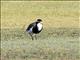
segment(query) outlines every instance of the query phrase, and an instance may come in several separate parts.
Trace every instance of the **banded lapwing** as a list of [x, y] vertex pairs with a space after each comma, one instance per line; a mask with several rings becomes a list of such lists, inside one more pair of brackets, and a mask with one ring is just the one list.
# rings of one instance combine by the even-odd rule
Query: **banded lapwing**
[[36, 40], [38, 38], [35, 36], [41, 32], [43, 28], [42, 24], [42, 20], [40, 19], [36, 19], [38, 20], [30, 24], [29, 25], [26, 30], [29, 34], [31, 36], [32, 40], [34, 40], [34, 36]]

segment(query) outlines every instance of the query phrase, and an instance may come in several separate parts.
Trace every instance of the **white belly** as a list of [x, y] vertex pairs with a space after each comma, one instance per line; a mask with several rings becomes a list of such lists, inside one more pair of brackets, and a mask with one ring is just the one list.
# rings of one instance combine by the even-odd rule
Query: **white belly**
[[39, 32], [42, 28], [42, 25], [43, 24], [39, 23], [37, 25]]

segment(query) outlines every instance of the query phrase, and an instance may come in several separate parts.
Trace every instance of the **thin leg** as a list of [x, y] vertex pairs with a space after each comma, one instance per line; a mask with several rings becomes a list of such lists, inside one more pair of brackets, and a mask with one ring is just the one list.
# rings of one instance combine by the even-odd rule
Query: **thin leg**
[[37, 36], [35, 34], [35, 38], [37, 41]]
[[34, 39], [31, 33], [28, 34], [31, 36], [32, 40], [34, 40]]

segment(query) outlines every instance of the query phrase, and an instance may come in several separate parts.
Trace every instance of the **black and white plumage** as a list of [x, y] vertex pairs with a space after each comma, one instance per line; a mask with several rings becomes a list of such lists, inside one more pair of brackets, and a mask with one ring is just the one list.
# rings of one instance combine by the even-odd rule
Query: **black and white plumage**
[[30, 35], [33, 41], [33, 38], [34, 40], [33, 36], [35, 33], [35, 37], [37, 40], [36, 35], [37, 34], [41, 32], [43, 28], [42, 24], [42, 20], [41, 19], [37, 19], [37, 21], [30, 24], [26, 30]]

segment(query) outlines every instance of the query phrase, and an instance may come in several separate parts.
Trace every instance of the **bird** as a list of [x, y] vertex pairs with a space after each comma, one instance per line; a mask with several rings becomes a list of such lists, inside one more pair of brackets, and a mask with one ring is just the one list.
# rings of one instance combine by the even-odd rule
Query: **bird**
[[30, 24], [29, 24], [26, 30], [31, 37], [33, 41], [34, 39], [34, 35], [36, 40], [38, 38], [35, 36], [41, 32], [43, 28], [42, 19], [36, 19], [38, 20], [34, 22]]

